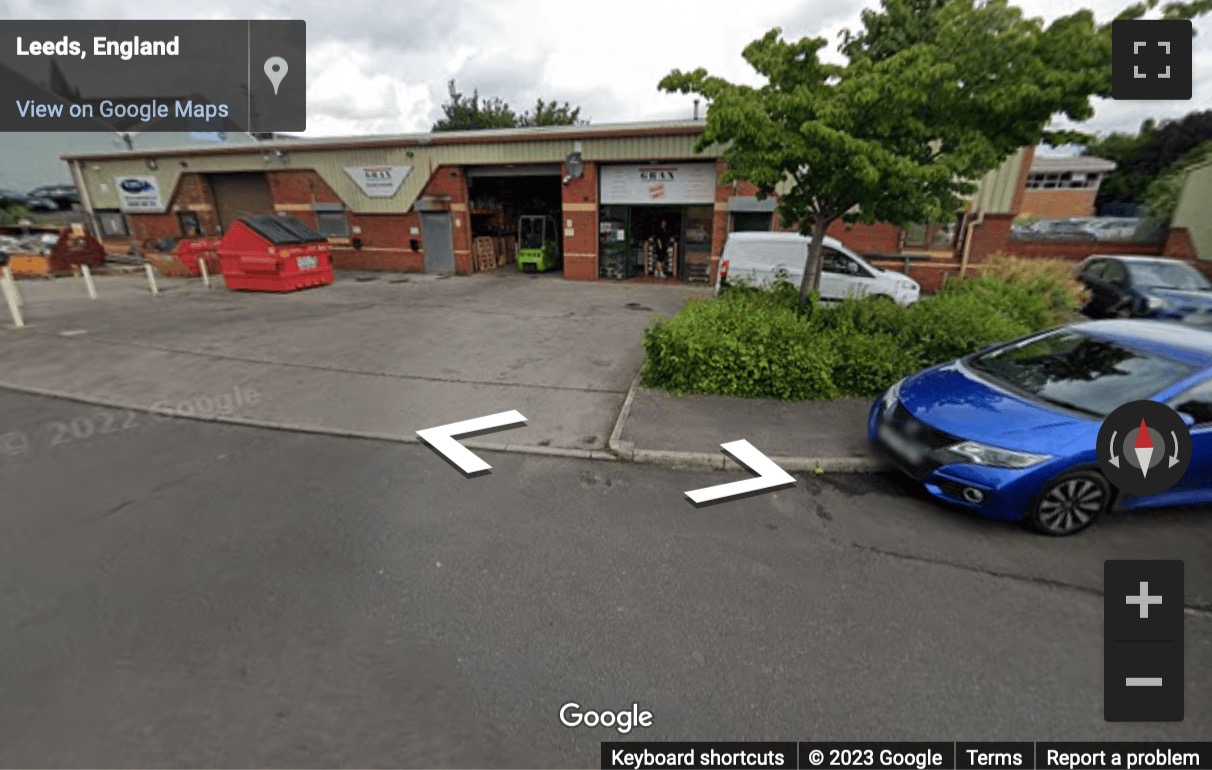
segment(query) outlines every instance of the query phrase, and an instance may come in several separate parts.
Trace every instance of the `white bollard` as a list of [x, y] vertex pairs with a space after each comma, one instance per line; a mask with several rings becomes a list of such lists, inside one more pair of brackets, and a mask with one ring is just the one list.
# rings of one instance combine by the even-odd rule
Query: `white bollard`
[[202, 279], [207, 289], [212, 288], [212, 285], [209, 276], [205, 260], [201, 256], [198, 260]]
[[98, 299], [98, 297], [93, 279], [91, 275], [91, 271], [89, 265], [81, 265], [81, 272], [90, 298], [94, 300]]
[[16, 296], [17, 290], [12, 282], [6, 277], [0, 281], [0, 289], [4, 295], [5, 299], [10, 311], [13, 321], [15, 327], [20, 328], [25, 326], [24, 320], [22, 316]]
[[14, 277], [10, 267], [6, 266], [3, 269], [3, 278], [6, 279], [13, 292], [18, 307], [24, 307], [24, 302], [23, 295]]
[[159, 291], [155, 276], [153, 266], [149, 263], [145, 263], [145, 270], [150, 291], [153, 296], [158, 295]]

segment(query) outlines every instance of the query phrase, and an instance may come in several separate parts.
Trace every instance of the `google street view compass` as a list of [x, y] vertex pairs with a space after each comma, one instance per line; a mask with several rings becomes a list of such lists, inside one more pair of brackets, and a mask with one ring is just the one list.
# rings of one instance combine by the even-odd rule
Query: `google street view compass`
[[1099, 431], [1097, 453], [1101, 469], [1109, 481], [1122, 491], [1135, 496], [1155, 495], [1168, 490], [1181, 480], [1190, 462], [1192, 446], [1189, 430], [1180, 415], [1164, 404], [1145, 399], [1123, 405], [1106, 417]]

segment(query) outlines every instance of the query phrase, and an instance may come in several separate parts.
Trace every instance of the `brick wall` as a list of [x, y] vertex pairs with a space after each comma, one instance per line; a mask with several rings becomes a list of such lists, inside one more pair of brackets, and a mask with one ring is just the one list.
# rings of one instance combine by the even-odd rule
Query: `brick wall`
[[1156, 243], [1089, 241], [1056, 241], [1052, 242], [1007, 240], [1000, 252], [1014, 256], [1059, 259], [1079, 261], [1093, 254], [1132, 254], [1150, 256], [1162, 255], [1162, 244]]
[[180, 227], [174, 212], [165, 214], [127, 214], [127, 220], [130, 231], [130, 241], [140, 244], [147, 242], [181, 237]]
[[868, 253], [877, 254], [893, 254], [900, 253], [902, 246], [902, 230], [897, 226], [887, 223], [864, 224], [835, 221], [826, 231], [827, 236], [835, 238], [852, 250], [862, 254]]
[[[202, 232], [206, 237], [218, 234], [219, 224], [212, 188], [204, 175], [196, 173], [188, 173], [181, 176], [174, 198], [170, 205], [170, 209], [193, 211], [196, 215]], [[176, 223], [179, 231], [179, 219]], [[181, 236], [187, 235], [179, 232]]]
[[[571, 225], [572, 235], [563, 235], [563, 278], [573, 280], [597, 280], [599, 276], [598, 263], [599, 236], [598, 229], [599, 200], [598, 195], [598, 164], [585, 162], [582, 178], [570, 180], [562, 189], [562, 221], [558, 223], [562, 234]], [[568, 170], [565, 164], [561, 170], [562, 176], [568, 176]]]
[[1024, 192], [1021, 213], [1042, 218], [1088, 217], [1094, 215], [1097, 190], [1028, 189]]
[[[1162, 254], [1169, 257], [1188, 260], [1198, 260], [1200, 256], [1188, 228], [1171, 228], [1168, 232], [1162, 248]], [[1212, 258], [1212, 254], [1205, 257]]]
[[978, 224], [973, 224], [970, 235], [969, 262], [979, 262], [990, 256], [1000, 253], [1005, 253], [1010, 242], [1009, 237], [1014, 215], [1010, 214], [1002, 215], [986, 214], [983, 220]]

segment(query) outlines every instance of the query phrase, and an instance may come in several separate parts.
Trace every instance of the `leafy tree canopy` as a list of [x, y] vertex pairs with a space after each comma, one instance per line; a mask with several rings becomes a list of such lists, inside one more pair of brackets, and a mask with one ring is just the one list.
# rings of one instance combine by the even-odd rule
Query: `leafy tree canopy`
[[455, 80], [448, 82], [449, 100], [442, 105], [443, 117], [434, 124], [432, 131], [451, 131], [582, 124], [588, 122], [580, 120], [580, 107], [573, 107], [567, 102], [560, 104], [555, 101], [546, 102], [539, 97], [533, 111], [518, 114], [501, 98], [481, 98], [477, 89], [469, 96], [457, 90]]
[[1212, 159], [1212, 138], [1191, 149], [1149, 183], [1142, 196], [1147, 208], [1149, 218], [1161, 224], [1168, 225], [1173, 217], [1177, 207], [1188, 172], [1191, 167]]
[[[1019, 148], [1039, 142], [1056, 115], [1082, 122], [1094, 115], [1090, 97], [1110, 95], [1111, 25], [1097, 25], [1091, 10], [1082, 10], [1047, 23], [1025, 15], [1006, 0], [882, 0], [881, 8], [864, 11], [861, 30], [843, 33], [839, 49], [847, 61], [843, 65], [821, 61], [825, 38], [783, 39], [777, 27], [744, 48], [743, 57], [766, 81], [758, 87], [732, 83], [702, 69], [670, 72], [659, 84], [664, 91], [701, 94], [709, 104], [705, 130], [698, 147], [722, 146], [729, 179], [747, 179], [765, 196], [780, 190], [778, 211], [784, 223], [812, 236], [800, 289], [802, 299], [819, 286], [821, 242], [830, 223], [842, 218], [901, 223], [951, 217], [976, 181]], [[1205, 13], [1212, 0], [1166, 6], [1165, 14]], [[1155, 8], [1155, 0], [1124, 11], [1132, 18]]]
[[1146, 121], [1138, 134], [1115, 133], [1085, 142], [1085, 154], [1106, 158], [1117, 162], [1117, 168], [1108, 174], [1100, 187], [1098, 203], [1143, 203], [1146, 191], [1153, 182], [1193, 149], [1212, 139], [1212, 110], [1189, 114], [1178, 120], [1161, 122]]

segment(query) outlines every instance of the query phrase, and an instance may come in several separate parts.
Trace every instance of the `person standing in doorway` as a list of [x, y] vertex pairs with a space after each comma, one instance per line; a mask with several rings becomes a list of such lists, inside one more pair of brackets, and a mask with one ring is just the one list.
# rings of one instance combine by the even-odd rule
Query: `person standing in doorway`
[[662, 218], [659, 226], [653, 237], [654, 255], [654, 268], [657, 278], [667, 278], [667, 264], [675, 242], [675, 236], [666, 219]]

